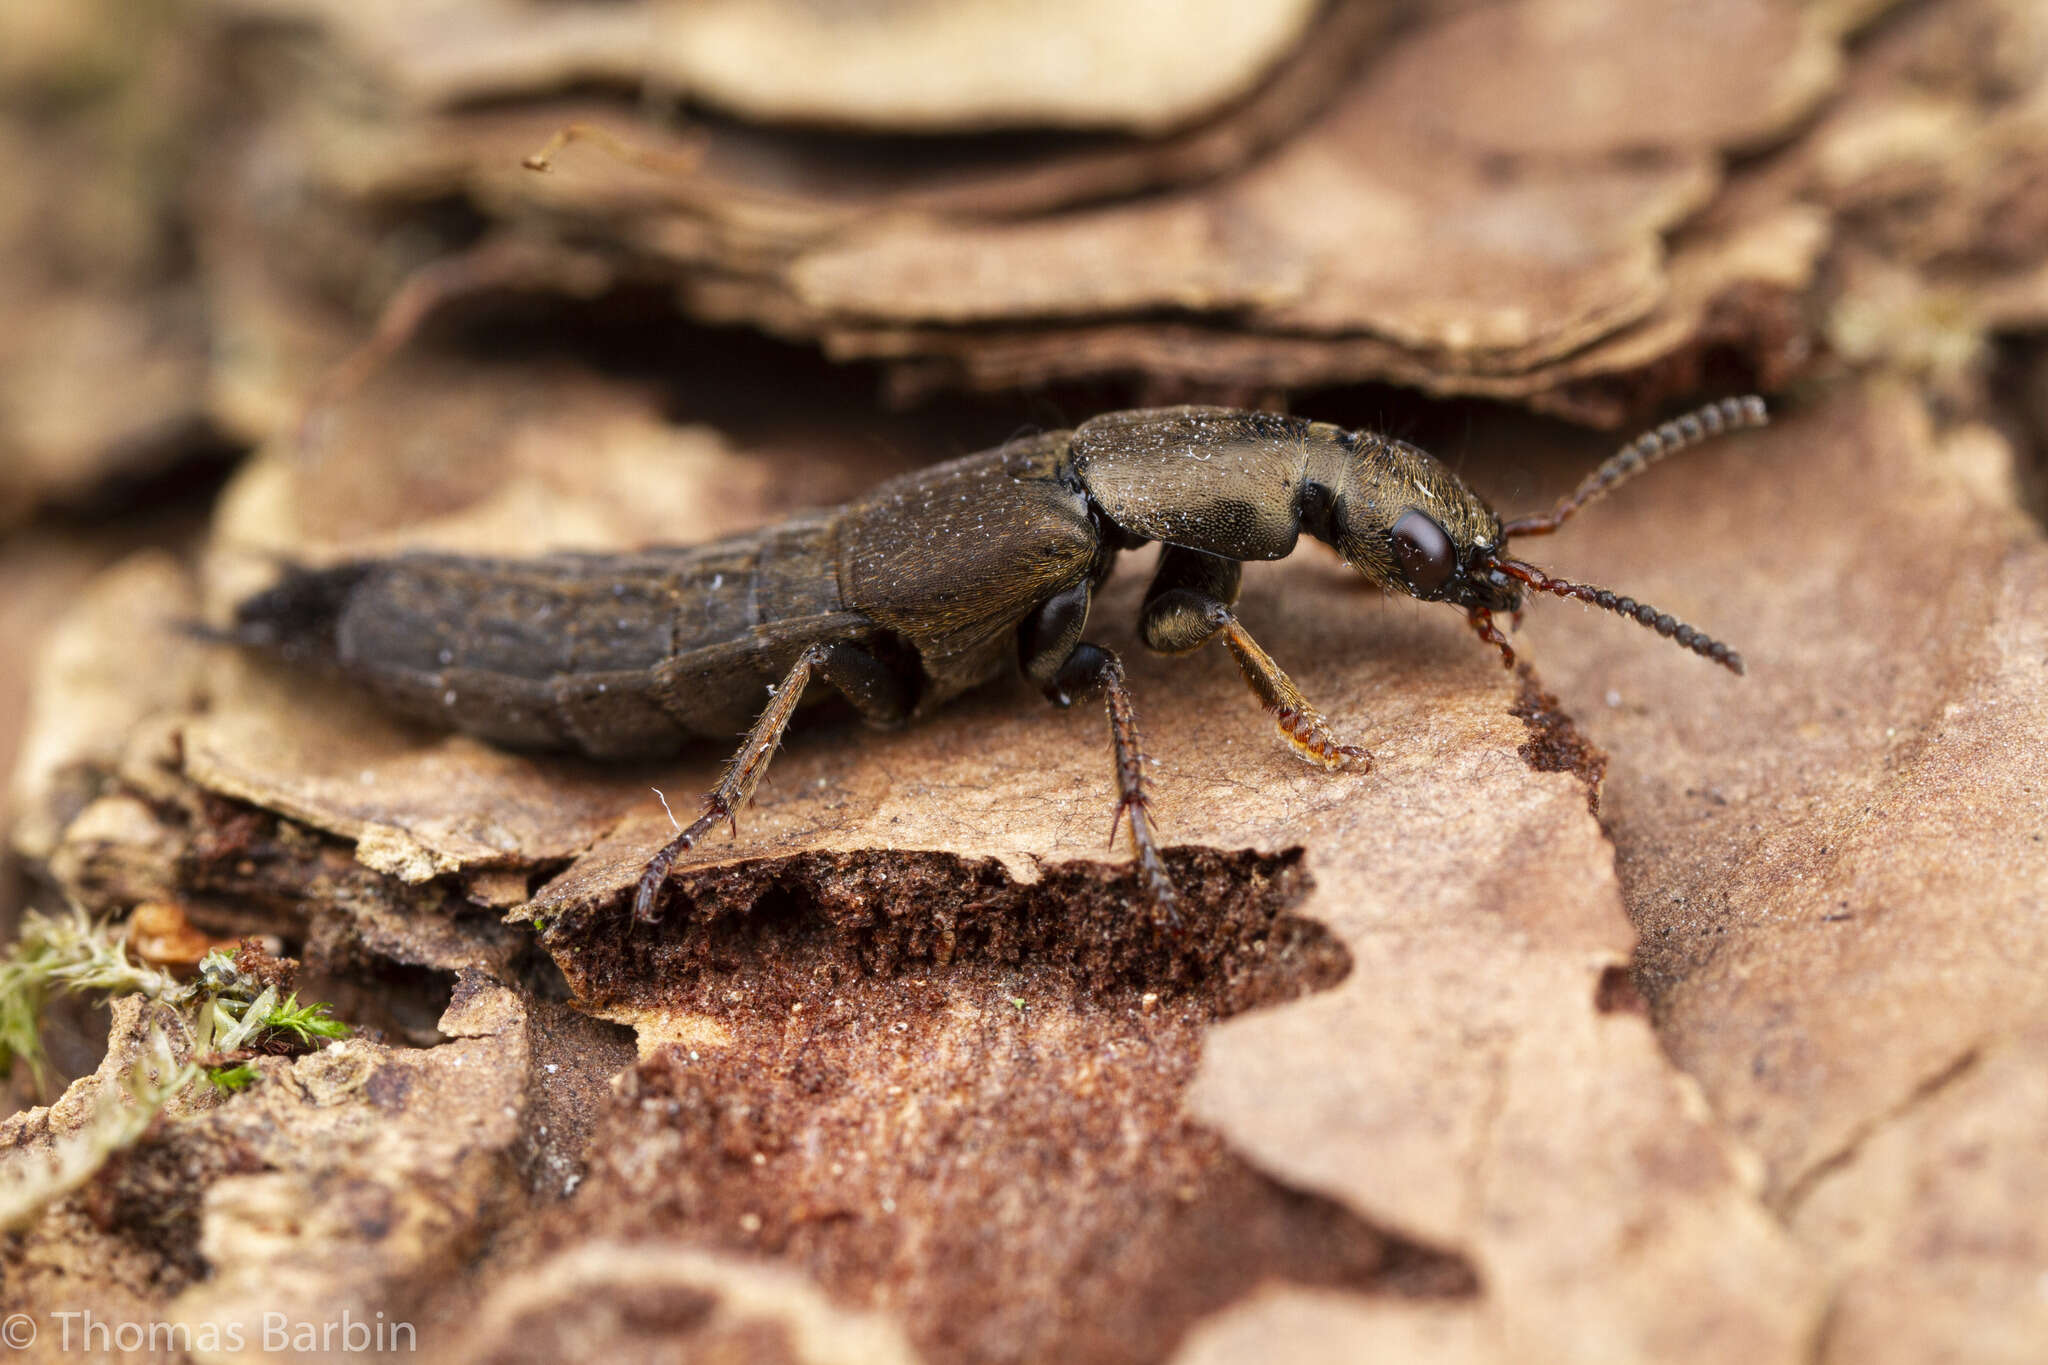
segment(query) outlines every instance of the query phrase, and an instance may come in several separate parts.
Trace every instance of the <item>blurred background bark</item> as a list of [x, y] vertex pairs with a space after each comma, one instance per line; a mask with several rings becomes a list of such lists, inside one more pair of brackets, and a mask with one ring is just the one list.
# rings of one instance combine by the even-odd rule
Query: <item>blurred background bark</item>
[[[0, 27], [0, 757], [13, 771], [2, 922], [68, 901], [117, 918], [146, 903], [206, 936], [273, 935], [362, 1034], [337, 1051], [264, 1059], [252, 1090], [186, 1101], [80, 1193], [0, 1238], [0, 1308], [209, 1325], [404, 1317], [437, 1357], [879, 1360], [2033, 1360], [2048, 1339], [2048, 770], [2048, 479], [2048, 12], [2032, 0], [1360, 0], [1357, 4], [741, 0], [12, 0]], [[737, 842], [702, 851], [664, 925], [629, 933], [620, 901], [668, 822], [646, 790], [701, 791], [723, 754], [622, 772], [501, 752], [396, 724], [338, 688], [201, 645], [185, 628], [300, 561], [430, 546], [501, 555], [695, 541], [843, 499], [889, 474], [1122, 407], [1193, 401], [1276, 407], [1403, 435], [1438, 452], [1506, 513], [1542, 508], [1638, 422], [1743, 390], [1770, 395], [1778, 426], [1663, 467], [1572, 526], [1557, 561], [1729, 637], [1752, 665], [1738, 685], [1623, 624], [1537, 603], [1506, 676], [1445, 611], [1374, 601], [1314, 553], [1247, 577], [1246, 621], [1379, 768], [1328, 780], [1282, 756], [1223, 659], [1131, 660], [1194, 930], [1156, 940], [1099, 839], [1111, 805], [1100, 721], [998, 686], [899, 736], [829, 722], [792, 739]], [[47, 1022], [60, 1102], [15, 1075], [0, 1161], [25, 1162], [78, 1127], [147, 1022], [65, 1004]], [[1097, 610], [1127, 658], [1139, 576], [1123, 573]]]

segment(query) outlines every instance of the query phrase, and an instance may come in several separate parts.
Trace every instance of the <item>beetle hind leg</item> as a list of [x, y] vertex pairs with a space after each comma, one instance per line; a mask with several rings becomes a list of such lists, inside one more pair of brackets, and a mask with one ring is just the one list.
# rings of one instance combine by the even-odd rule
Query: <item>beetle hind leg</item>
[[677, 857], [695, 846], [721, 823], [730, 823], [737, 836], [737, 813], [751, 796], [780, 742], [814, 673], [818, 673], [850, 699], [865, 718], [878, 724], [901, 719], [910, 705], [909, 693], [888, 687], [887, 670], [858, 645], [814, 643], [804, 650], [779, 684], [716, 785], [706, 797], [704, 811], [647, 862], [638, 881], [634, 899], [634, 918], [647, 923], [658, 918], [658, 898]]

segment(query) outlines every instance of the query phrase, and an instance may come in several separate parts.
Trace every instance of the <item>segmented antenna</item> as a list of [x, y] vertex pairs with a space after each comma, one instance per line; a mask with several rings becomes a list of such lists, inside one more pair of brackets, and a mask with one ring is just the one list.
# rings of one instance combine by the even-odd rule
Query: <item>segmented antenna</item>
[[1721, 399], [1641, 434], [1592, 472], [1548, 514], [1517, 519], [1504, 523], [1503, 532], [1508, 537], [1551, 534], [1583, 507], [1596, 500], [1658, 460], [1726, 432], [1763, 426], [1770, 420], [1762, 397], [1754, 395]]
[[1498, 559], [1494, 563], [1499, 570], [1536, 590], [1567, 598], [1573, 598], [1636, 621], [1697, 654], [1742, 675], [1745, 671], [1741, 656], [1731, 648], [1650, 605], [1597, 586], [1581, 584], [1550, 576], [1534, 566], [1518, 560]]

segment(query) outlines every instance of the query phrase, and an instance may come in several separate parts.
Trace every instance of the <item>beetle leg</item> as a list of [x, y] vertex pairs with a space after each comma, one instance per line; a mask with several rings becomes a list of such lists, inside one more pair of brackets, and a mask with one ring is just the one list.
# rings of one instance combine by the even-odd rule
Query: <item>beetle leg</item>
[[1251, 689], [1274, 718], [1283, 737], [1302, 759], [1331, 771], [1369, 772], [1373, 763], [1371, 752], [1361, 747], [1337, 742], [1325, 718], [1307, 699], [1294, 682], [1249, 635], [1228, 608], [1217, 605], [1214, 612], [1220, 617], [1219, 629]]
[[1114, 744], [1118, 800], [1111, 827], [1111, 841], [1126, 818], [1137, 865], [1153, 904], [1154, 923], [1179, 928], [1176, 893], [1155, 842], [1145, 784], [1143, 756], [1134, 707], [1119, 658], [1112, 652], [1085, 641], [1075, 646], [1046, 690], [1051, 699], [1062, 704], [1079, 692], [1099, 687], [1104, 698]]
[[1119, 797], [1110, 828], [1111, 845], [1127, 819], [1136, 860], [1153, 903], [1155, 922], [1178, 928], [1177, 897], [1156, 845], [1144, 777], [1144, 762], [1134, 709], [1119, 658], [1110, 651], [1079, 639], [1087, 619], [1091, 593], [1090, 583], [1083, 579], [1047, 599], [1019, 626], [1018, 641], [1021, 670], [1056, 706], [1069, 706], [1076, 695], [1097, 687], [1102, 691], [1112, 731]]
[[909, 696], [887, 686], [887, 669], [857, 645], [815, 643], [804, 649], [773, 694], [713, 790], [706, 796], [704, 812], [648, 861], [638, 882], [634, 902], [635, 918], [647, 922], [657, 918], [657, 899], [676, 858], [693, 847], [722, 822], [729, 822], [737, 836], [736, 814], [747, 802], [772, 758], [814, 672], [819, 673], [851, 699], [871, 723], [899, 722], [909, 706]]
[[[1468, 623], [1484, 642], [1494, 646], [1500, 651], [1504, 666], [1510, 669], [1514, 667], [1516, 657], [1508, 640], [1497, 628], [1491, 611], [1481, 607], [1467, 608]], [[1518, 626], [1521, 613], [1518, 609], [1514, 614]]]
[[1045, 692], [1057, 705], [1066, 706], [1071, 702], [1058, 680], [1080, 643], [1090, 608], [1091, 586], [1085, 579], [1048, 598], [1021, 623], [1018, 634], [1020, 668], [1028, 680]]
[[1214, 613], [1218, 608], [1227, 611], [1238, 600], [1242, 567], [1237, 561], [1178, 546], [1169, 546], [1162, 554], [1157, 572], [1148, 588], [1140, 616], [1141, 635], [1148, 648], [1160, 653], [1181, 654], [1201, 647], [1220, 629]]
[[1220, 634], [1239, 665], [1250, 688], [1275, 719], [1282, 736], [1301, 758], [1331, 771], [1370, 771], [1373, 757], [1366, 749], [1338, 742], [1322, 714], [1240, 624], [1228, 604], [1236, 598], [1239, 566], [1233, 561], [1175, 547], [1168, 550], [1145, 601], [1140, 630], [1149, 647], [1165, 653], [1187, 653]]

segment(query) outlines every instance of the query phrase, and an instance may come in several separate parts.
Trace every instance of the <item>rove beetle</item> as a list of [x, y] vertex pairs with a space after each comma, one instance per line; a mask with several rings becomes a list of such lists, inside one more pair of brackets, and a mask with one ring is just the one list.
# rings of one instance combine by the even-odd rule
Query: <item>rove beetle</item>
[[1334, 738], [1325, 719], [1236, 619], [1242, 561], [1284, 558], [1304, 532], [1329, 544], [1371, 584], [1456, 606], [1511, 667], [1514, 655], [1493, 617], [1519, 611], [1528, 590], [1577, 599], [1633, 619], [1740, 675], [1741, 656], [1667, 614], [1609, 590], [1556, 578], [1506, 553], [1509, 539], [1552, 533], [1580, 509], [1656, 460], [1712, 436], [1767, 421], [1760, 397], [1722, 399], [1635, 438], [1546, 514], [1504, 521], [1433, 456], [1396, 438], [1293, 417], [1202, 406], [1116, 412], [897, 478], [847, 505], [701, 546], [516, 560], [416, 554], [289, 571], [278, 585], [239, 604], [230, 639], [336, 667], [395, 710], [511, 747], [569, 749], [600, 758], [646, 757], [745, 730], [745, 739], [696, 820], [648, 862], [636, 888], [635, 916], [650, 920], [676, 857], [745, 805], [814, 678], [842, 694], [871, 725], [894, 726], [920, 717], [966, 690], [1016, 668], [1058, 706], [1092, 690], [1106, 699], [1119, 793], [1111, 837], [1124, 819], [1157, 921], [1176, 923], [1175, 892], [1153, 839], [1135, 711], [1118, 656], [1084, 637], [1091, 600], [1121, 552], [1158, 540], [1164, 549], [1141, 611], [1140, 636], [1151, 650], [1185, 654], [1220, 636], [1297, 755], [1329, 770], [1368, 771], [1371, 755]]

